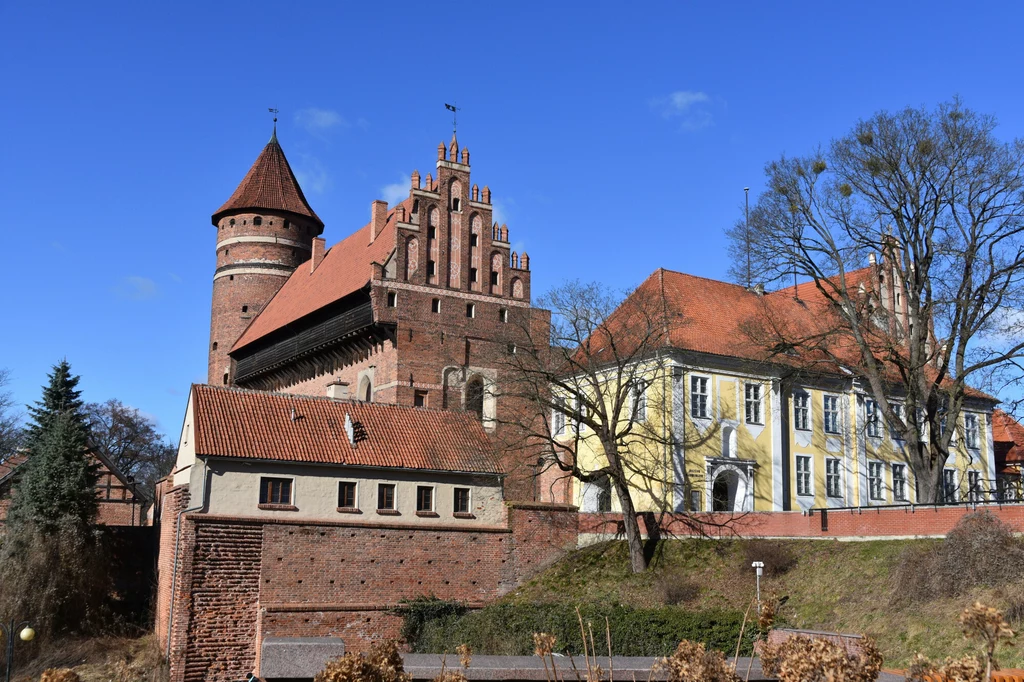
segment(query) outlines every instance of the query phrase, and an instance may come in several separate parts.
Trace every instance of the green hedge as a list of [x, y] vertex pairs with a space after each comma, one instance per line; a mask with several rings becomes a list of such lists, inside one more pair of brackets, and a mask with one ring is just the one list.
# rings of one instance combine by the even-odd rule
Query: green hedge
[[[406, 618], [404, 633], [413, 653], [434, 653], [450, 652], [461, 643], [468, 643], [478, 655], [532, 655], [534, 650], [532, 635], [536, 632], [551, 632], [557, 637], [557, 652], [582, 656], [580, 629], [574, 606], [569, 604], [493, 604], [478, 611], [461, 614], [457, 604], [435, 600], [416, 600], [400, 610]], [[592, 628], [598, 656], [607, 656], [605, 625], [607, 616], [614, 654], [632, 656], [665, 656], [671, 653], [682, 639], [705, 643], [708, 647], [734, 654], [744, 614], [732, 611], [688, 611], [674, 607], [644, 609], [596, 604], [579, 605], [584, 622]], [[751, 650], [753, 637], [752, 624], [748, 622], [741, 653], [748, 654]]]

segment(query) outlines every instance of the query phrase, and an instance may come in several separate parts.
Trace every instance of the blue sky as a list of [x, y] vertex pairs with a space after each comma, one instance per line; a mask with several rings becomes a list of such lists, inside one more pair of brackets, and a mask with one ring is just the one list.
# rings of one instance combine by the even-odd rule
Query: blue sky
[[879, 110], [933, 104], [959, 93], [970, 107], [999, 117], [1002, 137], [1023, 136], [1019, 6], [949, 3], [565, 3], [115, 2], [89, 3], [1, 0], [0, 83], [2, 237], [0, 365], [12, 371], [11, 389], [19, 402], [35, 401], [50, 365], [67, 356], [89, 401], [116, 397], [150, 415], [176, 440], [190, 383], [205, 380], [215, 233], [208, 217], [229, 196], [270, 136], [269, 106], [280, 108], [279, 138], [333, 244], [367, 221], [371, 200], [392, 195], [414, 169], [431, 171], [437, 142], [451, 138], [450, 117], [443, 104], [459, 101], [459, 141], [472, 152], [474, 182], [489, 185], [517, 249], [530, 252], [535, 294], [568, 278], [601, 279], [620, 289], [634, 285], [659, 266], [724, 280], [728, 266], [722, 232], [741, 214], [744, 185], [759, 193], [764, 163], [780, 155], [805, 153]]

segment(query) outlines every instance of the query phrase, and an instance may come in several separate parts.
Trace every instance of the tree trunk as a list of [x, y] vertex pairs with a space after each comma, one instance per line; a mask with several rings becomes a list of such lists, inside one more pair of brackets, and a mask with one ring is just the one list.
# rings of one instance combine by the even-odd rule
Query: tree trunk
[[911, 468], [914, 474], [916, 487], [917, 486], [915, 499], [917, 503], [926, 504], [940, 503], [944, 501], [943, 497], [942, 476], [943, 466], [935, 463], [945, 460], [939, 460], [940, 455], [934, 455], [929, 444], [918, 446], [920, 454], [912, 459], [916, 459], [916, 462], [911, 462]]
[[634, 573], [642, 573], [648, 568], [636, 511], [632, 501], [628, 486], [619, 481], [617, 476], [614, 481], [617, 496], [622, 510], [623, 522], [629, 553], [631, 568]]

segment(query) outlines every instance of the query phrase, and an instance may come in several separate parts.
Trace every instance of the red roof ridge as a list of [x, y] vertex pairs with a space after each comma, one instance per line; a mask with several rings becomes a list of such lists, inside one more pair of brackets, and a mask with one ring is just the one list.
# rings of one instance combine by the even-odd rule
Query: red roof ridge
[[195, 383], [191, 386], [196, 389], [208, 389], [214, 391], [219, 391], [266, 396], [280, 397], [298, 400], [323, 401], [338, 404], [351, 404], [363, 406], [369, 405], [377, 407], [392, 408], [405, 411], [415, 409], [417, 413], [428, 412], [433, 412], [450, 414], [459, 412], [450, 409], [423, 407], [414, 407], [392, 403], [368, 402], [354, 398], [333, 398], [326, 395], [300, 394], [281, 391], [272, 391], [240, 387], [235, 385], [226, 386]]
[[742, 290], [748, 293], [755, 293], [743, 285], [742, 285], [718, 279], [683, 272], [669, 268], [660, 267], [646, 279], [656, 276], [661, 271], [689, 278], [702, 280]]

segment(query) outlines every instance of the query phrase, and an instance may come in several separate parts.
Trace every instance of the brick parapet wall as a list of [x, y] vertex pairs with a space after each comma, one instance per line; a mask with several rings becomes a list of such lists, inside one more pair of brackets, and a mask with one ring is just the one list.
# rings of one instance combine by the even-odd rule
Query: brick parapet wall
[[[171, 682], [234, 681], [258, 669], [258, 643], [266, 636], [342, 636], [349, 650], [364, 651], [372, 642], [399, 637], [402, 620], [391, 609], [403, 599], [431, 595], [479, 607], [499, 596], [576, 546], [576, 508], [560, 505], [510, 505], [507, 526], [471, 528], [440, 525], [416, 527], [338, 522], [312, 524], [290, 521], [188, 514], [183, 517], [170, 654]], [[173, 520], [187, 502], [187, 490], [178, 489], [163, 496], [161, 548], [174, 545]], [[164, 603], [165, 576], [174, 568], [161, 551], [161, 599]], [[167, 606], [158, 604], [158, 636], [167, 637], [159, 622], [167, 620]]]
[[162, 652], [168, 656], [167, 644], [168, 622], [172, 593], [172, 583], [175, 559], [175, 542], [177, 530], [178, 513], [186, 507], [189, 501], [188, 485], [175, 487], [165, 480], [161, 483], [157, 494], [160, 501], [159, 536], [159, 546], [157, 564], [157, 584], [155, 633]]
[[[1024, 532], [1024, 505], [984, 505], [924, 506], [829, 510], [827, 514], [827, 530], [823, 530], [821, 510], [812, 513], [796, 512], [770, 512], [735, 514], [720, 513], [683, 515], [668, 514], [656, 516], [662, 535], [682, 537], [700, 536], [723, 537], [823, 538], [860, 539], [925, 537], [942, 537], [952, 529], [963, 516], [974, 511], [987, 510], [1019, 532]], [[580, 544], [585, 544], [621, 534], [622, 514], [581, 513], [579, 517]], [[648, 535], [645, 521], [640, 518], [641, 530]]]

